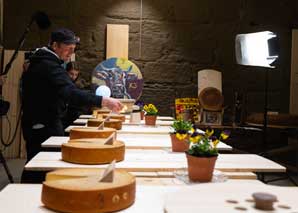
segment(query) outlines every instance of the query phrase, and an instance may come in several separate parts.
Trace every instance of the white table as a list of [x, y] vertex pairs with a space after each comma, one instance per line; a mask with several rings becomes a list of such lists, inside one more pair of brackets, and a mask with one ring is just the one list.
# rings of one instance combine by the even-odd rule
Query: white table
[[[157, 120], [172, 121], [174, 121], [174, 118], [170, 116], [157, 116]], [[95, 118], [95, 116], [91, 115], [80, 115], [79, 118], [86, 119]], [[126, 119], [129, 119], [130, 117], [130, 115], [125, 115]]]
[[[178, 169], [186, 168], [187, 166], [186, 158], [184, 153], [175, 153], [164, 150], [139, 150], [127, 149], [125, 155], [125, 160], [117, 163], [116, 168], [122, 168], [128, 171], [135, 172], [159, 172], [174, 171]], [[228, 172], [285, 172], [286, 168], [270, 160], [254, 154], [219, 154], [215, 167], [215, 168], [221, 171]], [[25, 170], [32, 171], [49, 171], [61, 168], [103, 168], [107, 165], [86, 165], [69, 163], [61, 160], [61, 152], [40, 152], [25, 165]]]
[[[119, 133], [118, 135], [117, 133], [117, 140], [123, 141], [124, 142], [127, 149], [162, 149], [166, 148], [167, 149], [171, 149], [171, 140], [169, 135], [165, 135], [160, 134], [156, 135], [152, 134], [153, 135], [143, 134], [123, 134]], [[60, 148], [62, 144], [62, 143], [66, 143], [69, 139], [69, 137], [63, 136], [52, 136], [42, 143], [42, 147], [45, 148]], [[217, 146], [219, 151], [232, 151], [232, 147], [221, 142]]]
[[[136, 199], [134, 204], [130, 207], [119, 212], [128, 213], [164, 213], [166, 208], [168, 213], [179, 213], [204, 212], [217, 213], [244, 212], [233, 209], [237, 206], [242, 206], [250, 210], [245, 212], [263, 212], [252, 208], [253, 204], [244, 200], [251, 198], [251, 193], [261, 191], [271, 193], [277, 195], [279, 202], [275, 204], [276, 212], [298, 212], [298, 206], [297, 200], [298, 194], [298, 187], [279, 187], [261, 184], [256, 181], [238, 181], [228, 181], [223, 183], [199, 184], [187, 186], [181, 185], [168, 185], [164, 186], [144, 185], [137, 185], [136, 190]], [[47, 209], [41, 202], [41, 184], [8, 184], [0, 193], [0, 212], [7, 213], [54, 213], [54, 211]], [[279, 204], [291, 206], [290, 210], [278, 208]], [[233, 199], [238, 201], [238, 204], [231, 204], [226, 202], [227, 199]]]
[[[169, 127], [171, 126], [157, 126], [139, 125], [123, 125], [121, 130], [117, 130], [118, 133], [126, 133], [139, 134], [168, 134], [173, 130]], [[77, 126], [71, 125], [65, 129], [65, 132], [71, 132], [69, 131], [73, 128], [79, 127], [77, 128], [97, 128], [95, 127]]]
[[[176, 213], [181, 212], [185, 213], [196, 212], [218, 212], [222, 213], [239, 212], [290, 212], [298, 212], [298, 187], [285, 187], [275, 186], [245, 182], [239, 183], [241, 182], [233, 182], [210, 184], [206, 184], [196, 185], [192, 187], [189, 186], [178, 189], [174, 192], [166, 196], [165, 201], [165, 212], [170, 213]], [[263, 192], [276, 195], [278, 200], [274, 205], [275, 211], [262, 211], [254, 208], [254, 203], [246, 201], [252, 198], [252, 194], [256, 192]], [[287, 209], [279, 207], [280, 205], [292, 207], [291, 209]], [[246, 209], [246, 211], [237, 210], [236, 207], [242, 207]], [[226, 200], [233, 200], [239, 203], [230, 203]]]
[[80, 115], [79, 118], [82, 119], [88, 119], [95, 118], [95, 116], [93, 115]]
[[[6, 187], [0, 192], [0, 212], [3, 213], [54, 213], [55, 211], [50, 210], [45, 207], [41, 202], [41, 192], [42, 184], [11, 184]], [[181, 186], [137, 186], [136, 191], [136, 200], [134, 204], [130, 207], [124, 210], [119, 211], [125, 213], [144, 213], [148, 212], [153, 213], [163, 213], [163, 208], [165, 193], [176, 190]]]
[[[165, 126], [171, 126], [173, 123], [173, 121], [165, 120], [157, 120], [156, 123], [156, 125]], [[88, 119], [79, 118], [75, 120], [74, 120], [73, 124], [76, 125], [86, 125], [88, 121]], [[140, 124], [134, 124], [130, 123], [128, 119], [126, 119], [126, 121], [121, 124], [124, 125], [145, 125], [145, 121], [143, 120], [141, 120]]]

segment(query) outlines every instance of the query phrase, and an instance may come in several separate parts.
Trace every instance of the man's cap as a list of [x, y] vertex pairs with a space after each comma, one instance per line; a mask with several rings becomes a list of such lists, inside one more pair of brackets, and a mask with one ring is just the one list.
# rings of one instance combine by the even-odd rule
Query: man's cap
[[76, 34], [70, 30], [65, 28], [61, 28], [56, 30], [51, 33], [51, 42], [56, 42], [68, 44], [79, 44], [80, 40], [80, 38], [74, 35]]

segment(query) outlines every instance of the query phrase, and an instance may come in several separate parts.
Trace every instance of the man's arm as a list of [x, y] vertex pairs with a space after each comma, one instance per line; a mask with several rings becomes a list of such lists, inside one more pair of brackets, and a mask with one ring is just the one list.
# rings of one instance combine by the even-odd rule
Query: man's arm
[[113, 111], [117, 112], [121, 110], [122, 109], [122, 105], [118, 100], [111, 98], [104, 98], [101, 96], [97, 96], [87, 91], [82, 90], [76, 87], [69, 77], [66, 72], [62, 67], [57, 66], [55, 67], [49, 67], [49, 76], [48, 76], [52, 84], [58, 92], [59, 95], [68, 102], [70, 102], [78, 106], [95, 106], [100, 107], [104, 106], [107, 107]]

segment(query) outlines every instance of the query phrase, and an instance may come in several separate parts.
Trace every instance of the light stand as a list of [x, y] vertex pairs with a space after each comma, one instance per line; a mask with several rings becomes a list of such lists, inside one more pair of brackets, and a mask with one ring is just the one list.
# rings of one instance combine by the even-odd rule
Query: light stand
[[1, 162], [5, 170], [7, 175], [10, 182], [10, 183], [14, 183], [13, 177], [12, 176], [10, 172], [5, 159], [2, 153], [2, 150], [0, 150], [0, 164]]
[[[268, 68], [274, 68], [278, 58], [279, 52], [279, 48], [277, 36], [273, 33], [269, 31], [264, 31], [264, 32], [244, 34], [240, 34], [236, 36], [235, 44], [236, 56], [237, 63], [241, 65], [265, 67], [265, 98], [264, 102], [263, 125], [263, 151], [262, 155], [268, 155], [267, 148], [267, 144], [268, 110], [268, 80], [269, 76], [268, 72]], [[283, 179], [285, 178], [279, 178], [267, 181], [264, 180], [264, 174], [260, 178], [266, 183]], [[293, 184], [297, 186], [297, 183], [292, 179], [290, 175], [286, 171], [286, 176]]]
[[262, 147], [265, 152], [267, 147], [267, 142], [268, 112], [268, 68], [275, 68], [274, 64], [278, 58], [279, 50], [278, 40], [276, 34], [269, 31], [265, 31], [263, 32], [243, 34], [240, 34], [236, 36], [235, 44], [236, 58], [238, 64], [243, 65], [250, 66], [265, 67], [265, 95], [263, 117], [263, 142]]
[[263, 123], [263, 150], [266, 151], [267, 147], [267, 133], [268, 119], [267, 115], [268, 111], [268, 71], [266, 68], [265, 73], [265, 95], [264, 106]]

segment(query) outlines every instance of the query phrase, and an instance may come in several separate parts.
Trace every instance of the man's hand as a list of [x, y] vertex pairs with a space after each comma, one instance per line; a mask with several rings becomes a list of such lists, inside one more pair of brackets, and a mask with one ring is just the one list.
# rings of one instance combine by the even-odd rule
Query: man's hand
[[102, 100], [102, 106], [105, 107], [109, 108], [109, 109], [113, 111], [111, 112], [119, 112], [123, 107], [122, 103], [118, 100], [113, 98], [103, 97]]

